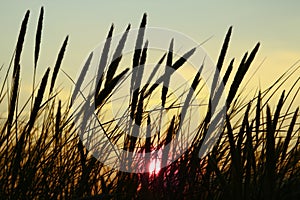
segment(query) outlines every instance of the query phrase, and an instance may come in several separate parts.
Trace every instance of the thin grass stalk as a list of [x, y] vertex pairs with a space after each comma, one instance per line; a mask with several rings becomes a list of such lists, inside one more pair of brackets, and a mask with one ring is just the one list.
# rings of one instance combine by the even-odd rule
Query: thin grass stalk
[[[300, 91], [300, 87], [298, 87], [298, 88], [295, 92], [292, 98], [289, 102], [289, 104], [287, 108], [285, 114], [284, 112], [283, 116], [280, 126], [279, 124], [279, 128], [281, 128], [286, 118], [287, 117], [290, 110], [296, 99], [296, 98], [298, 95]], [[294, 89], [295, 88], [297, 88], [297, 85], [300, 80], [300, 76], [293, 84], [291, 88], [289, 90], [285, 98], [285, 100], [286, 102], [288, 98]]]

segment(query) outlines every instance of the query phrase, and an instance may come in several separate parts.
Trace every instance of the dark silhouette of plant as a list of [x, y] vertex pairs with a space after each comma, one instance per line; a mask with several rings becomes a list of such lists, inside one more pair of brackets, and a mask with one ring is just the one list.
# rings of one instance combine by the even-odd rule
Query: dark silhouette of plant
[[[208, 130], [208, 126], [214, 123], [211, 118], [213, 108], [211, 102], [208, 106], [205, 119], [201, 121], [192, 146], [174, 162], [156, 173], [149, 172], [136, 174], [117, 171], [102, 164], [89, 153], [78, 136], [78, 130], [74, 123], [73, 106], [72, 99], [77, 96], [94, 54], [90, 54], [76, 83], [70, 78], [75, 83], [74, 92], [68, 102], [61, 101], [55, 84], [65, 53], [68, 41], [68, 35], [59, 52], [52, 74], [48, 98], [45, 94], [51, 68], [47, 69], [39, 84], [39, 88], [36, 92], [34, 82], [32, 93], [27, 102], [19, 110], [20, 82], [22, 67], [20, 61], [30, 12], [27, 11], [22, 23], [12, 63], [8, 67], [0, 93], [0, 105], [5, 104], [5, 96], [9, 100], [6, 120], [0, 126], [0, 197], [6, 199], [173, 199], [298, 199], [300, 195], [299, 189], [300, 181], [300, 151], [299, 147], [300, 137], [299, 108], [291, 110], [299, 90], [299, 77], [289, 89], [281, 90], [294, 74], [299, 73], [299, 66], [292, 66], [267, 89], [258, 91], [255, 96], [247, 100], [242, 98], [239, 90], [261, 44], [256, 45], [250, 54], [246, 53], [238, 67], [237, 72], [233, 75], [234, 59], [231, 60], [227, 68], [224, 65], [232, 31], [230, 27], [224, 41], [217, 64], [217, 69], [224, 74], [222, 78], [223, 83], [229, 90], [227, 101], [226, 119], [220, 138], [210, 153], [201, 159], [197, 156]], [[132, 135], [125, 136], [113, 126], [105, 133], [113, 144], [122, 142], [125, 149], [130, 152], [139, 151], [150, 152], [154, 149], [166, 146], [175, 136], [182, 118], [189, 117], [184, 109], [172, 118], [165, 131], [161, 130], [158, 136], [149, 137], [155, 128], [151, 119], [145, 108], [147, 101], [157, 88], [161, 88], [161, 105], [170, 109], [176, 106], [176, 101], [169, 105], [170, 97], [167, 87], [161, 87], [162, 81], [168, 86], [173, 74], [166, 72], [163, 78], [158, 79], [157, 84], [142, 86], [140, 79], [144, 72], [138, 70], [131, 78], [131, 103], [128, 109], [129, 114], [138, 126], [144, 122], [148, 124], [146, 132], [147, 137], [144, 141]], [[114, 90], [130, 69], [122, 70], [118, 75], [116, 73], [121, 64], [123, 50], [131, 25], [127, 27], [114, 51], [113, 60], [109, 60], [111, 38], [115, 26], [111, 25], [100, 61], [95, 97], [90, 97], [95, 99], [95, 110], [101, 109], [113, 94]], [[183, 66], [190, 57], [194, 55], [195, 47], [175, 61], [173, 51], [176, 41], [172, 39], [169, 48], [154, 67], [148, 81], [150, 83], [159, 67], [169, 66], [176, 70]], [[147, 18], [146, 13], [142, 19], [134, 53], [132, 61], [132, 68], [146, 64], [148, 55], [148, 41], [144, 42], [144, 31], [146, 30]], [[41, 8], [36, 35], [33, 66], [35, 73], [38, 63], [42, 34], [44, 9]], [[189, 104], [194, 91], [200, 87], [202, 67], [194, 79], [184, 103]], [[218, 87], [216, 75], [214, 74], [214, 82], [210, 94], [210, 99], [217, 100], [219, 92], [224, 92]], [[282, 94], [274, 110], [270, 102], [278, 92]], [[31, 99], [32, 103], [28, 117], [21, 117]], [[146, 157], [142, 165], [148, 168], [151, 157]], [[108, 147], [104, 145], [101, 150], [105, 156]], [[11, 66], [13, 66], [10, 85], [9, 80]], [[166, 163], [167, 153], [161, 162]], [[131, 131], [139, 131], [132, 126]], [[234, 80], [229, 84], [230, 77]], [[183, 104], [178, 108], [185, 108]], [[10, 89], [5, 91], [5, 87]]]

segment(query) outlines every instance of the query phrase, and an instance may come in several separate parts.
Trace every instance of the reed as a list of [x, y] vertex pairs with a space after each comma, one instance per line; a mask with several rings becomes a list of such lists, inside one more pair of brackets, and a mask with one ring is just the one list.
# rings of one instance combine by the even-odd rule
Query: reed
[[[7, 119], [0, 127], [0, 194], [3, 199], [91, 199], [245, 199], [299, 199], [300, 167], [299, 106], [292, 110], [299, 92], [299, 77], [289, 89], [284, 84], [299, 72], [299, 65], [292, 66], [266, 89], [259, 88], [255, 95], [246, 99], [238, 92], [258, 51], [260, 44], [256, 45], [250, 54], [246, 53], [238, 66], [232, 58], [225, 69], [226, 55], [232, 33], [232, 27], [230, 27], [225, 37], [218, 61], [217, 67], [220, 72], [224, 70], [223, 84], [230, 89], [227, 100], [226, 120], [219, 139], [211, 152], [203, 158], [199, 158], [198, 154], [208, 130], [208, 126], [215, 123], [211, 118], [213, 108], [211, 102], [207, 107], [206, 117], [199, 122], [197, 133], [193, 143], [183, 155], [157, 173], [150, 172], [135, 174], [117, 171], [99, 162], [84, 146], [78, 135], [79, 128], [75, 126], [72, 100], [76, 99], [82, 87], [94, 55], [90, 54], [74, 86], [74, 91], [67, 102], [60, 100], [60, 93], [52, 94], [56, 90], [55, 83], [65, 55], [68, 37], [64, 41], [53, 69], [51, 82], [49, 82], [50, 68], [46, 69], [38, 88], [32, 91], [32, 96], [24, 103], [19, 101], [23, 85], [19, 82], [22, 76], [21, 69], [22, 51], [30, 11], [27, 11], [21, 26], [14, 57], [6, 72], [0, 95], [1, 106], [8, 98]], [[202, 67], [194, 78], [190, 91], [186, 89], [187, 97], [178, 107], [176, 99], [167, 109], [179, 108], [179, 112], [174, 114], [164, 130], [156, 125], [159, 119], [152, 119], [146, 107], [155, 89], [162, 88], [160, 104], [164, 106], [169, 99], [168, 90], [161, 86], [168, 76], [172, 81], [172, 73], [159, 77], [156, 84], [142, 86], [140, 80], [143, 71], [138, 71], [131, 79], [131, 89], [137, 87], [138, 91], [132, 93], [131, 103], [127, 109], [129, 115], [133, 111], [136, 125], [147, 124], [146, 133], [147, 138], [143, 140], [133, 136], [126, 136], [118, 126], [129, 127], [131, 132], [136, 131], [140, 134], [142, 129], [129, 125], [128, 121], [122, 121], [116, 126], [108, 124], [104, 134], [112, 144], [118, 145], [131, 152], [152, 152], [166, 147], [161, 164], [165, 164], [171, 151], [167, 146], [176, 137], [176, 133], [184, 119], [189, 120], [192, 116], [188, 115], [184, 108], [189, 105], [196, 90], [200, 90]], [[122, 52], [126, 44], [130, 25], [128, 25], [115, 50], [111, 60], [108, 56], [111, 50], [110, 44], [114, 26], [110, 28], [101, 56], [95, 97], [91, 95], [83, 108], [101, 110], [118, 88], [129, 69], [122, 69]], [[182, 67], [194, 53], [195, 47], [174, 62], [173, 53], [175, 41], [171, 40], [169, 49], [158, 61], [150, 75], [148, 82], [154, 79], [157, 70], [161, 67], [169, 66], [175, 71]], [[143, 37], [147, 21], [146, 13], [142, 19], [135, 46], [140, 50], [135, 51], [132, 60], [132, 68], [147, 64], [147, 58], [151, 55], [148, 49], [148, 41]], [[37, 29], [33, 65], [36, 69], [38, 61], [42, 39], [44, 9], [41, 8]], [[148, 155], [141, 165], [131, 166], [148, 169], [154, 157]], [[211, 98], [216, 98], [221, 90], [216, 80]], [[105, 158], [109, 153], [108, 143], [99, 148]], [[95, 109], [89, 105], [93, 97], [96, 105]], [[29, 117], [22, 116], [27, 107], [29, 111]], [[14, 67], [13, 74], [9, 76], [10, 65]], [[270, 102], [279, 95], [276, 105]], [[49, 95], [44, 95], [49, 84]], [[235, 77], [231, 83], [229, 76]], [[27, 105], [32, 99], [32, 107]], [[81, 126], [90, 126], [87, 122]], [[232, 73], [237, 66], [237, 73]], [[117, 119], [110, 119], [113, 124]], [[117, 74], [118, 68], [123, 70]], [[3, 90], [7, 85], [8, 91]]]
[[60, 50], [55, 64], [52, 76], [51, 81], [49, 93], [50, 94], [52, 93], [56, 80], [61, 64], [63, 59], [66, 48], [68, 41], [69, 36], [67, 36], [64, 41], [62, 46]]

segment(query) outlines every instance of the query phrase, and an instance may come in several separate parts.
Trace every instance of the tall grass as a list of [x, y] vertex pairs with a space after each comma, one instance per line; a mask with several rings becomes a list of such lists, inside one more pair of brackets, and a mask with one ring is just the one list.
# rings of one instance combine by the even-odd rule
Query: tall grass
[[[87, 198], [102, 199], [268, 199], [298, 199], [300, 186], [300, 137], [299, 108], [290, 110], [299, 91], [299, 78], [295, 81], [291, 88], [284, 88], [284, 83], [291, 79], [291, 75], [299, 73], [299, 66], [293, 66], [267, 89], [258, 91], [256, 95], [247, 100], [242, 98], [238, 91], [259, 49], [259, 42], [249, 54], [245, 54], [235, 75], [231, 71], [235, 67], [233, 58], [226, 69], [224, 65], [232, 31], [230, 27], [223, 44], [217, 64], [218, 69], [225, 72], [222, 78], [224, 86], [230, 89], [228, 93], [225, 126], [217, 143], [208, 155], [200, 159], [198, 153], [211, 121], [211, 112], [213, 108], [209, 105], [205, 119], [200, 123], [197, 136], [186, 152], [170, 165], [162, 169], [156, 174], [150, 172], [135, 174], [117, 171], [102, 164], [89, 153], [78, 136], [72, 111], [72, 99], [65, 103], [59, 99], [59, 93], [54, 86], [59, 73], [68, 41], [67, 36], [59, 52], [55, 66], [47, 69], [39, 84], [37, 92], [33, 90], [31, 96], [19, 111], [18, 106], [24, 103], [19, 101], [20, 81], [22, 66], [20, 61], [30, 12], [27, 11], [22, 23], [13, 60], [13, 73], [10, 73], [11, 64], [4, 79], [0, 95], [0, 105], [4, 106], [6, 96], [8, 100], [7, 120], [0, 127], [0, 196], [4, 199], [83, 199]], [[121, 63], [122, 53], [130, 26], [126, 29], [113, 55], [114, 60], [110, 63], [108, 56], [110, 52], [110, 39], [105, 45], [100, 61], [98, 82], [95, 97], [95, 109], [101, 109], [113, 94], [114, 89], [127, 73], [127, 68], [116, 76], [116, 72]], [[122, 141], [123, 134], [115, 128], [106, 134], [112, 143], [122, 142], [125, 149], [132, 152], [137, 151], [149, 152], [156, 148], [162, 148], [174, 138], [183, 116], [190, 117], [183, 111], [173, 117], [165, 132], [159, 132], [160, 140], [155, 136], [149, 137], [144, 141], [131, 135]], [[161, 87], [157, 84], [141, 87], [139, 78], [144, 71], [137, 71], [131, 82], [131, 88], [139, 88], [133, 91], [129, 111], [136, 124], [148, 123], [146, 135], [150, 136], [152, 131], [156, 130], [146, 109], [147, 101], [156, 89]], [[148, 21], [144, 14], [136, 44], [138, 50], [133, 53], [132, 67], [145, 64], [147, 60], [148, 41], [144, 42], [144, 30]], [[166, 64], [177, 71], [193, 54], [196, 49], [192, 49], [176, 61], [172, 52], [176, 41], [171, 40], [168, 52], [161, 57], [153, 71], [163, 66], [166, 57]], [[34, 54], [34, 72], [38, 65], [38, 61], [42, 29], [43, 7], [40, 14], [36, 36], [36, 46]], [[76, 96], [89, 68], [93, 54], [90, 54], [75, 86], [73, 96]], [[201, 68], [196, 75], [184, 103], [189, 104], [192, 93], [200, 85]], [[165, 106], [169, 99], [167, 87], [161, 90], [161, 105]], [[29, 117], [24, 119], [20, 117], [31, 98], [33, 103], [31, 107]], [[45, 95], [46, 88], [49, 83], [50, 70], [52, 74], [49, 95]], [[221, 88], [212, 88], [211, 98], [215, 98]], [[270, 102], [276, 98], [275, 94], [281, 95], [275, 108]], [[151, 159], [147, 157], [142, 165], [147, 168]], [[114, 28], [112, 24], [107, 37], [112, 38]], [[168, 81], [172, 79], [172, 74], [167, 74], [168, 78], [160, 81]], [[102, 148], [103, 156], [107, 150], [105, 146]], [[162, 162], [166, 162], [168, 156], [164, 155]], [[233, 82], [229, 83], [230, 77], [233, 77]], [[148, 79], [154, 77], [154, 71]], [[9, 85], [9, 74], [12, 78]], [[216, 81], [213, 87], [217, 87]], [[5, 87], [10, 88], [6, 92]]]

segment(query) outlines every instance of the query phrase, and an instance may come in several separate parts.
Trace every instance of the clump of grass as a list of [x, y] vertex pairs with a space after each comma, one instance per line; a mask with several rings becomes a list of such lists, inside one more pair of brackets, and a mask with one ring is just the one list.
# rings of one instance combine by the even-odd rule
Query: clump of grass
[[[21, 72], [21, 55], [30, 11], [27, 11], [22, 23], [13, 60], [13, 72], [11, 76], [11, 88], [8, 83], [8, 77], [10, 73], [10, 65], [4, 79], [0, 95], [0, 103], [4, 104], [4, 98], [9, 97], [7, 121], [0, 126], [0, 196], [5, 199], [21, 199], [25, 197], [29, 199], [82, 199], [86, 198], [105, 199], [261, 199], [299, 199], [300, 169], [300, 137], [299, 108], [290, 110], [299, 91], [299, 78], [295, 81], [291, 88], [283, 90], [284, 84], [294, 74], [299, 72], [299, 66], [292, 67], [265, 90], [259, 90], [255, 96], [247, 100], [242, 98], [238, 91], [259, 49], [259, 42], [249, 54], [245, 54], [237, 70], [237, 74], [232, 74], [235, 59], [231, 59], [227, 69], [224, 65], [232, 31], [231, 26], [226, 35], [217, 64], [218, 71], [226, 70], [222, 79], [224, 87], [229, 87], [225, 125], [218, 141], [211, 152], [203, 158], [199, 158], [198, 154], [208, 130], [208, 126], [212, 124], [211, 113], [214, 108], [209, 103], [205, 119], [199, 123], [197, 135], [188, 150], [174, 162], [160, 170], [157, 174], [150, 172], [135, 174], [117, 171], [102, 164], [90, 154], [77, 135], [79, 131], [75, 125], [72, 111], [73, 101], [79, 92], [94, 54], [90, 54], [76, 83], [70, 100], [66, 102], [61, 101], [55, 87], [56, 78], [60, 70], [68, 40], [67, 36], [59, 52], [52, 74], [49, 96], [45, 95], [51, 68], [47, 68], [36, 93], [33, 88], [31, 96], [22, 108], [18, 110]], [[112, 143], [123, 143], [124, 149], [133, 152], [149, 152], [162, 148], [166, 148], [162, 163], [166, 163], [170, 152], [166, 147], [176, 136], [176, 132], [181, 122], [188, 117], [185, 110], [201, 81], [202, 67], [196, 75], [183, 105], [179, 105], [179, 113], [173, 116], [166, 129], [157, 129], [146, 108], [149, 99], [157, 88], [161, 88], [161, 105], [165, 107], [170, 97], [168, 89], [160, 86], [163, 81], [171, 81], [172, 74], [167, 73], [165, 77], [159, 79], [156, 84], [142, 86], [140, 80], [143, 71], [137, 71], [131, 82], [131, 88], [139, 88], [131, 93], [132, 97], [128, 112], [138, 125], [147, 122], [146, 139], [142, 140], [132, 135], [123, 140], [124, 134], [113, 126], [107, 130], [106, 135]], [[89, 96], [95, 100], [95, 110], [101, 110], [113, 94], [114, 90], [127, 73], [127, 68], [116, 76], [116, 71], [121, 65], [122, 55], [130, 25], [126, 29], [113, 55], [113, 60], [109, 60], [110, 44], [114, 28], [112, 24], [107, 37], [107, 41], [101, 56], [95, 96]], [[160, 59], [150, 75], [148, 83], [153, 79], [158, 68], [168, 66], [176, 70], [183, 66], [196, 49], [192, 49], [174, 62], [172, 54], [176, 41], [171, 40], [169, 50]], [[148, 51], [148, 41], [144, 42], [144, 33], [147, 23], [145, 14], [142, 19], [136, 43], [137, 49], [134, 53], [132, 61], [133, 68], [147, 63]], [[42, 35], [44, 11], [42, 7], [37, 27], [33, 66], [35, 71], [37, 66]], [[217, 86], [218, 80], [214, 78], [214, 86], [211, 91], [211, 99], [217, 98], [221, 89]], [[24, 118], [20, 117], [31, 98], [30, 117]], [[282, 93], [274, 110], [270, 101], [279, 93]], [[141, 167], [148, 168], [153, 157], [147, 156]], [[101, 149], [104, 156], [109, 153], [105, 145]], [[234, 77], [233, 82], [229, 84], [230, 76]], [[141, 131], [132, 126], [131, 131]], [[151, 137], [152, 133], [158, 130], [157, 134]], [[176, 100], [168, 109], [177, 104]], [[4, 90], [5, 86], [9, 88], [8, 92]]]

